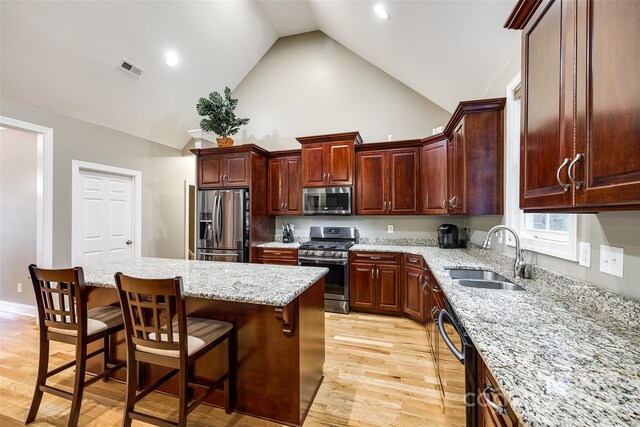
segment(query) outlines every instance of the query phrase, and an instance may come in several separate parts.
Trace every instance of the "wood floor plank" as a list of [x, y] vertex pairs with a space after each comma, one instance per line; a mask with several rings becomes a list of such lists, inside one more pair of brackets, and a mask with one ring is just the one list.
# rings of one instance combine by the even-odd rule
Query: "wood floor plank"
[[[303, 426], [332, 427], [361, 426], [381, 427], [430, 426], [453, 427], [465, 425], [465, 414], [462, 402], [464, 378], [447, 383], [446, 412], [442, 402], [440, 387], [436, 378], [424, 327], [407, 319], [378, 315], [353, 313], [346, 315], [326, 313], [326, 346], [325, 377]], [[37, 363], [38, 337], [36, 325], [31, 317], [0, 312], [0, 423], [1, 427], [23, 425], [34, 388]], [[85, 390], [79, 425], [95, 427], [117, 425], [121, 424], [125, 385], [111, 381], [106, 383], [98, 382]], [[277, 424], [238, 414], [226, 415], [222, 409], [200, 405], [189, 417], [189, 426], [273, 427]], [[34, 426], [66, 426], [70, 405], [68, 400], [45, 394]], [[142, 409], [152, 415], [177, 417], [177, 401], [173, 397], [153, 393], [142, 403]], [[73, 347], [52, 342], [51, 366], [58, 366], [74, 358]], [[73, 382], [73, 369], [51, 378], [51, 384], [66, 389], [71, 389]], [[133, 426], [140, 426], [144, 423], [134, 422]]]

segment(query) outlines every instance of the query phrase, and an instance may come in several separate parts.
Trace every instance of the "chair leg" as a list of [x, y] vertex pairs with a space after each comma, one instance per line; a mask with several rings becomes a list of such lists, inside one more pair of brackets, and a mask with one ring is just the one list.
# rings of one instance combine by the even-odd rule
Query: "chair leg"
[[[109, 368], [108, 369], [108, 364], [110, 360], [110, 335], [108, 335], [103, 338], [103, 344], [102, 367], [102, 372], [106, 372]], [[101, 379], [103, 382], [107, 382], [109, 379], [109, 375], [107, 375]]]
[[85, 342], [81, 338], [77, 344], [76, 357], [76, 371], [75, 375], [73, 396], [70, 414], [68, 424], [69, 427], [73, 427], [77, 426], [83, 397], [85, 379], [87, 347], [86, 340]]
[[186, 427], [187, 409], [189, 399], [189, 390], [188, 385], [189, 371], [188, 367], [185, 365], [181, 367], [179, 374], [179, 403], [178, 426], [181, 427]]
[[44, 385], [45, 385], [48, 371], [49, 351], [49, 340], [42, 333], [40, 337], [38, 370], [34, 394], [33, 397], [29, 412], [26, 419], [25, 424], [31, 423], [36, 417], [43, 395], [43, 391], [39, 388]]
[[227, 374], [227, 379], [223, 382], [224, 392], [224, 403], [225, 411], [228, 415], [232, 412], [231, 405], [231, 391], [230, 389], [232, 381], [232, 375], [230, 367], [230, 360], [232, 359], [233, 341], [230, 333], [227, 337], [227, 351], [224, 358], [223, 365], [225, 370]]
[[138, 386], [138, 374], [139, 362], [134, 360], [134, 352], [128, 348], [127, 363], [127, 375], [126, 392], [124, 412], [122, 423], [122, 427], [129, 427], [133, 420], [130, 418], [129, 413], [134, 410], [136, 393]]

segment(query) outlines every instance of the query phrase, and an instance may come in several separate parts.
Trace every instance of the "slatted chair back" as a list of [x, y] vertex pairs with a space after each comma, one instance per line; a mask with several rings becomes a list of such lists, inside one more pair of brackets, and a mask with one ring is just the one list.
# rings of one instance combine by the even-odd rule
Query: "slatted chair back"
[[77, 331], [77, 336], [81, 336], [87, 331], [86, 306], [86, 296], [83, 271], [81, 267], [66, 269], [42, 269], [33, 264], [29, 268], [35, 295], [40, 325], [44, 327]]
[[143, 279], [127, 276], [121, 273], [116, 273], [115, 278], [124, 315], [125, 328], [128, 345], [139, 345], [156, 349], [180, 352], [180, 357], [185, 356], [187, 347], [186, 320], [182, 279], [178, 277], [171, 279]]

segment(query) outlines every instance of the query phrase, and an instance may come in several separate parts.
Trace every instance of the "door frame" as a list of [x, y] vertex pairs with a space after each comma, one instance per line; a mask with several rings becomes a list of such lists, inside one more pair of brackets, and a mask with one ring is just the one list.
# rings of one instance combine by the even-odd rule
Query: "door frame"
[[36, 261], [39, 267], [49, 268], [53, 267], [53, 151], [53, 129], [35, 124], [3, 116], [0, 116], [0, 125], [37, 134], [37, 184], [36, 241]]
[[[184, 231], [185, 235], [184, 240], [184, 258], [189, 261], [189, 221], [191, 215], [195, 216], [197, 211], [197, 190], [196, 183], [194, 179], [185, 179], [185, 212]], [[189, 190], [192, 185], [196, 191], [196, 212], [190, 212], [189, 197]], [[194, 234], [194, 249], [196, 245], [195, 242], [196, 238]]]
[[80, 246], [76, 240], [81, 234], [79, 229], [80, 205], [77, 201], [80, 194], [80, 173], [84, 171], [124, 176], [132, 178], [132, 200], [133, 212], [132, 225], [133, 247], [134, 259], [141, 258], [142, 235], [141, 231], [141, 190], [142, 172], [140, 171], [76, 160], [72, 160], [72, 201], [71, 199], [72, 214], [71, 255], [72, 265], [81, 265]]

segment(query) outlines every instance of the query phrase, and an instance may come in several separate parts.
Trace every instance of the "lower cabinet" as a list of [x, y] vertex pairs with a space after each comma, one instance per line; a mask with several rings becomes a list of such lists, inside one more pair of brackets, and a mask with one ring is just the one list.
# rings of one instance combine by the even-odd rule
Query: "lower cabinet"
[[351, 256], [350, 277], [350, 305], [352, 309], [357, 310], [381, 312], [391, 314], [399, 314], [403, 313], [402, 282], [400, 256], [396, 254], [357, 253], [353, 252]]
[[289, 265], [298, 266], [297, 253], [297, 249], [264, 248], [258, 248], [258, 263], [263, 264], [268, 264]]
[[413, 319], [422, 323], [425, 321], [425, 302], [426, 297], [422, 287], [423, 270], [418, 268], [410, 267], [405, 266], [403, 271], [404, 277], [404, 314]]
[[519, 425], [517, 418], [513, 411], [502, 394], [495, 380], [486, 367], [481, 357], [478, 357], [478, 388], [477, 392], [478, 424], [481, 427], [510, 427]]

